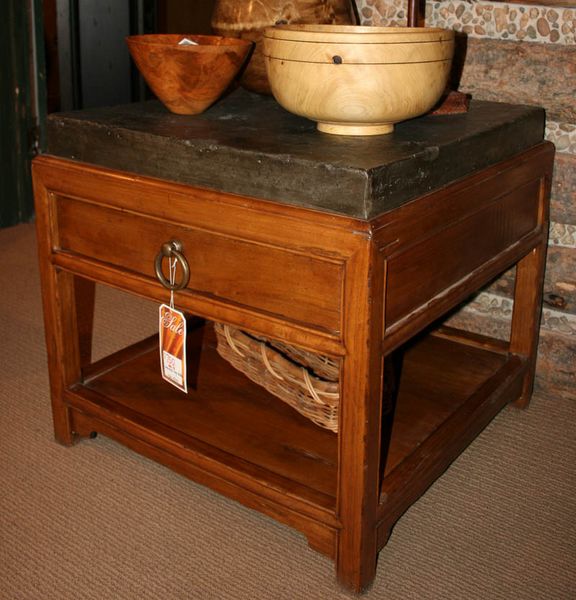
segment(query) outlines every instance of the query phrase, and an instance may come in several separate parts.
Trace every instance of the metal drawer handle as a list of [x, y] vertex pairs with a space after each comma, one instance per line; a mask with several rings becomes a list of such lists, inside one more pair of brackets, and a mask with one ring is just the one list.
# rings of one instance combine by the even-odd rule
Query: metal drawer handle
[[[189, 281], [190, 275], [190, 271], [188, 263], [185, 257], [182, 253], [183, 247], [181, 242], [177, 240], [172, 240], [163, 244], [160, 251], [155, 260], [155, 272], [158, 279], [165, 288], [172, 291], [180, 290], [186, 287]], [[173, 258], [179, 263], [182, 270], [182, 277], [179, 283], [175, 282], [172, 285], [169, 280], [165, 278], [162, 267], [163, 258]]]

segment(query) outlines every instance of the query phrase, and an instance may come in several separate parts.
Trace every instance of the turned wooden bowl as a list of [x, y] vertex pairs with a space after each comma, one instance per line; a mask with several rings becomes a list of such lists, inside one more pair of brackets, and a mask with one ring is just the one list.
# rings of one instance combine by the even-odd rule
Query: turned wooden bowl
[[344, 135], [377, 135], [393, 132], [394, 124], [426, 113], [440, 100], [448, 82], [454, 48], [454, 31], [435, 28], [370, 27], [326, 25], [289, 25], [269, 28], [264, 32], [264, 53], [268, 76], [274, 97], [286, 110], [315, 121], [319, 130], [328, 133]]
[[250, 91], [271, 95], [271, 90], [268, 81], [262, 48], [262, 41], [264, 30], [278, 23], [356, 24], [352, 0], [268, 0], [255, 2], [254, 0], [215, 0], [211, 21], [212, 29], [216, 34], [228, 37], [238, 37], [253, 41], [255, 46], [247, 67], [243, 70], [240, 80], [241, 85]]
[[[152, 34], [148, 35], [127, 36], [126, 40], [130, 53], [140, 72], [153, 92], [171, 112], [179, 114], [197, 114], [202, 112], [217, 100], [229, 86], [242, 67], [252, 47], [252, 43], [247, 40], [219, 36], [201, 35]], [[179, 45], [184, 38], [192, 41], [196, 45]]]

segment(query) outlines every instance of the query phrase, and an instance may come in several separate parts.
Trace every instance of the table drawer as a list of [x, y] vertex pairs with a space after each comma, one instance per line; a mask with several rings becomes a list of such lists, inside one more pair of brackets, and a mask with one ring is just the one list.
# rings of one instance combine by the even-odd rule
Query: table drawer
[[[189, 304], [194, 297], [214, 299], [219, 304], [223, 303], [334, 333], [340, 332], [343, 277], [343, 264], [337, 260], [290, 248], [284, 248], [275, 243], [244, 239], [240, 232], [236, 236], [191, 225], [187, 226], [89, 201], [54, 194], [54, 209], [57, 225], [57, 251], [83, 256], [87, 259], [156, 280], [154, 263], [163, 243], [178, 239], [183, 245], [183, 253], [190, 267], [190, 279], [186, 289], [176, 294], [185, 294]], [[158, 283], [158, 299], [166, 300], [166, 291]]]

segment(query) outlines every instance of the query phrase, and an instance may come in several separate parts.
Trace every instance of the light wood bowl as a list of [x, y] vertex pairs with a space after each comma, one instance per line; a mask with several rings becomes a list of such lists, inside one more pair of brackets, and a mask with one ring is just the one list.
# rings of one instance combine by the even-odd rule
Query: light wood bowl
[[322, 25], [290, 25], [268, 28], [264, 35], [264, 52], [268, 76], [273, 94], [279, 104], [289, 111], [317, 122], [318, 129], [323, 132], [344, 135], [378, 135], [393, 132], [394, 124], [426, 113], [438, 102], [447, 85], [454, 48], [454, 31], [435, 28], [370, 27]]
[[[219, 98], [231, 83], [242, 67], [252, 47], [252, 43], [247, 40], [207, 35], [151, 34], [149, 35], [128, 36], [126, 40], [130, 53], [140, 72], [153, 92], [171, 112], [179, 114], [197, 114], [203, 112]], [[184, 37], [198, 44], [196, 45], [178, 45]]]

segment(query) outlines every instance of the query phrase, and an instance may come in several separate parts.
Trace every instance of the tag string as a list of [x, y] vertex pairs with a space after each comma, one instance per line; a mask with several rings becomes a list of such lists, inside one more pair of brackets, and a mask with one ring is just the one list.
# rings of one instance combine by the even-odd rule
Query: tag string
[[176, 264], [177, 266], [176, 260], [169, 256], [169, 279], [171, 287], [170, 296], [170, 308], [174, 310], [174, 292], [173, 287], [175, 283], [176, 271]]

